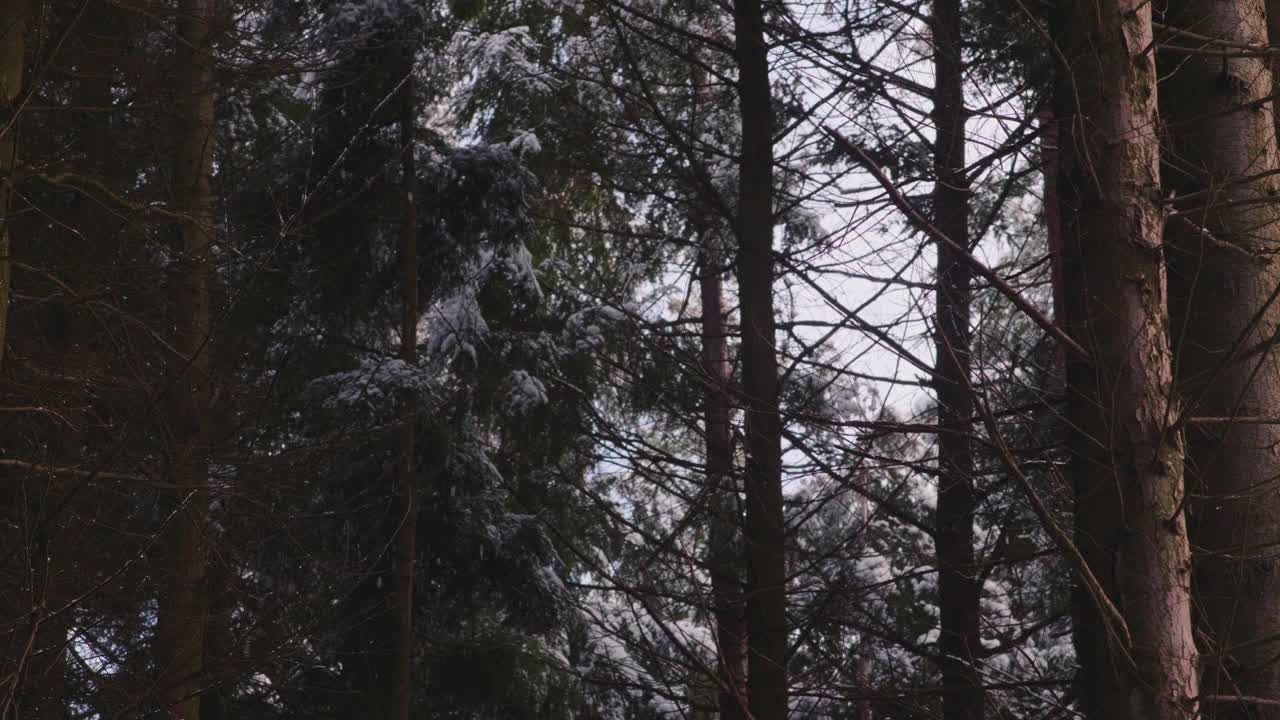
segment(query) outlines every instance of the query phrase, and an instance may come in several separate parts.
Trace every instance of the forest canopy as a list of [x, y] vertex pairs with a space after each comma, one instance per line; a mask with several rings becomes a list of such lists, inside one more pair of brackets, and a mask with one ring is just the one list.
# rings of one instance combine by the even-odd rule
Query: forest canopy
[[786, 720], [1107, 720], [1280, 719], [1280, 361], [1280, 153], [1276, 117], [1280, 1], [1238, 0], [0, 0], [0, 720]]

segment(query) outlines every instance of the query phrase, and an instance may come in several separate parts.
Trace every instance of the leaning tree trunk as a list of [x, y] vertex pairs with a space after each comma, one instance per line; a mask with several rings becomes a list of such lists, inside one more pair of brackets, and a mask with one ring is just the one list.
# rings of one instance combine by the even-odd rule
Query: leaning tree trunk
[[737, 269], [741, 310], [743, 374], [742, 392], [746, 410], [745, 536], [748, 558], [748, 581], [746, 607], [749, 646], [748, 677], [749, 714], [755, 720], [782, 720], [787, 714], [788, 681], [786, 669], [787, 643], [783, 501], [778, 366], [775, 344], [776, 328], [773, 295], [772, 125], [771, 90], [761, 0], [734, 0], [734, 14], [742, 143], [736, 228], [739, 244]]
[[[1196, 499], [1189, 505], [1191, 538], [1199, 553], [1195, 565], [1195, 601], [1207, 655], [1202, 680], [1206, 717], [1280, 717], [1280, 613], [1280, 558], [1274, 550], [1280, 538], [1280, 457], [1276, 427], [1236, 418], [1280, 418], [1280, 365], [1271, 347], [1280, 324], [1280, 302], [1271, 296], [1280, 289], [1280, 267], [1274, 254], [1280, 249], [1280, 177], [1260, 175], [1277, 169], [1276, 125], [1269, 101], [1273, 88], [1269, 59], [1256, 56], [1209, 56], [1199, 51], [1267, 43], [1264, 0], [1174, 0], [1168, 4], [1169, 49], [1162, 50], [1162, 113], [1168, 129], [1163, 170], [1166, 188], [1175, 192], [1175, 217], [1168, 222], [1170, 299], [1180, 389], [1189, 400], [1191, 414], [1212, 420], [1187, 426], [1187, 477]], [[1197, 37], [1178, 34], [1184, 27]], [[1202, 38], [1223, 41], [1219, 47]]]
[[721, 260], [710, 232], [703, 231], [699, 281], [702, 310], [702, 367], [705, 385], [704, 398], [706, 474], [712, 509], [709, 532], [709, 561], [718, 651], [718, 716], [723, 720], [746, 720], [746, 699], [747, 631], [743, 606], [741, 568], [743, 557], [738, 519], [737, 492], [733, 471], [730, 376], [722, 291]]
[[170, 525], [167, 549], [170, 562], [168, 586], [161, 597], [157, 633], [162, 684], [162, 701], [172, 719], [199, 720], [206, 622], [206, 542], [208, 502], [210, 284], [210, 248], [215, 224], [211, 185], [214, 125], [214, 72], [212, 30], [215, 14], [214, 0], [181, 0], [178, 7], [177, 38], [174, 63], [176, 136], [172, 203], [182, 216], [173, 279], [176, 336], [170, 419], [172, 481], [179, 509]]
[[1075, 542], [1098, 583], [1081, 587], [1073, 610], [1080, 706], [1089, 720], [1183, 720], [1197, 713], [1198, 677], [1190, 607], [1190, 555], [1183, 509], [1183, 445], [1174, 423], [1182, 407], [1173, 394], [1172, 355], [1168, 334], [1156, 111], [1156, 72], [1152, 55], [1151, 5], [1142, 0], [1097, 0], [1085, 3], [1063, 1], [1056, 31], [1067, 64], [1059, 81], [1061, 144], [1065, 300], [1069, 330], [1090, 355], [1068, 357], [1068, 383], [1071, 465], [1075, 495]]
[[[414, 584], [415, 580], [417, 521], [415, 444], [417, 407], [411, 398], [406, 398], [401, 431], [397, 497], [400, 522], [396, 539], [396, 570], [393, 602], [395, 618], [395, 653], [392, 675], [392, 720], [409, 720], [413, 701], [412, 660], [414, 645]], [[399, 122], [401, 149], [402, 214], [400, 229], [401, 298], [402, 306], [400, 359], [411, 365], [417, 363], [417, 335], [419, 316], [415, 145], [416, 106], [411, 61], [401, 91]]]
[[19, 99], [23, 81], [26, 50], [26, 36], [30, 19], [31, 0], [9, 0], [0, 11], [0, 367], [2, 367], [7, 341], [8, 318], [11, 293], [11, 246], [8, 217], [13, 194], [12, 172], [17, 169], [18, 138], [18, 117], [15, 104]]
[[967, 114], [964, 103], [960, 0], [934, 0], [930, 24], [934, 47], [935, 80], [933, 118], [935, 123], [933, 225], [960, 247], [938, 242], [936, 278], [936, 352], [934, 381], [938, 404], [938, 458], [939, 484], [935, 518], [935, 531], [940, 619], [939, 662], [943, 685], [942, 706], [944, 720], [981, 720], [984, 712], [984, 693], [976, 662], [980, 646], [980, 587], [974, 565], [974, 516], [973, 457], [968, 424], [974, 412], [970, 375], [970, 300], [971, 270], [960, 256], [961, 249], [969, 246], [969, 184], [965, 167], [965, 129]]

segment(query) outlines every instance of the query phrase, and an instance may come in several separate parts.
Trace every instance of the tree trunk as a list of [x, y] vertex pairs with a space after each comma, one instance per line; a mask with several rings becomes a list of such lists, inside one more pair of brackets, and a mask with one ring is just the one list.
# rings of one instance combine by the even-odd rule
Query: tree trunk
[[[939, 660], [944, 692], [942, 696], [943, 720], [981, 720], [984, 712], [984, 695], [976, 661], [980, 647], [980, 587], [974, 567], [974, 517], [973, 458], [966, 423], [975, 410], [970, 383], [970, 267], [961, 259], [958, 248], [938, 242], [936, 289], [936, 375], [939, 484], [935, 521], [940, 619]], [[933, 193], [934, 226], [961, 247], [969, 247], [969, 185], [965, 170], [965, 129], [967, 113], [964, 105], [960, 0], [934, 0], [930, 24], [934, 47], [935, 82], [933, 116], [936, 129], [934, 152], [935, 183]]]
[[[416, 556], [417, 516], [415, 467], [416, 403], [407, 397], [401, 432], [400, 461], [398, 480], [398, 512], [400, 520], [396, 543], [396, 569], [394, 598], [395, 656], [392, 676], [393, 720], [409, 720], [413, 700], [412, 661], [415, 640], [413, 611]], [[399, 130], [402, 149], [402, 214], [400, 230], [401, 298], [402, 304], [400, 357], [406, 364], [417, 363], [417, 333], [419, 309], [416, 197], [416, 168], [414, 150], [416, 107], [412, 74], [413, 70], [411, 61], [407, 69], [408, 74], [401, 91]]]
[[787, 645], [784, 532], [778, 366], [775, 344], [776, 328], [773, 297], [772, 122], [770, 80], [761, 0], [734, 0], [734, 14], [742, 138], [736, 229], [739, 244], [737, 269], [740, 292], [744, 398], [746, 414], [746, 541], [748, 560], [746, 607], [749, 644], [748, 677], [749, 714], [755, 720], [782, 720], [787, 714], [788, 681], [786, 669]]
[[702, 310], [702, 362], [705, 385], [704, 406], [705, 426], [706, 475], [712, 506], [709, 534], [709, 560], [718, 648], [718, 716], [723, 720], [746, 720], [746, 691], [747, 637], [743, 602], [741, 568], [743, 557], [741, 545], [736, 483], [734, 476], [731, 426], [730, 377], [722, 291], [721, 260], [709, 232], [703, 231], [699, 279]]
[[30, 17], [30, 0], [9, 0], [0, 11], [0, 368], [2, 368], [7, 338], [9, 308], [11, 293], [11, 246], [8, 217], [13, 194], [12, 172], [18, 167], [18, 117], [13, 114], [17, 109], [14, 105], [19, 98], [23, 82], [26, 47], [25, 41]]
[[214, 74], [212, 27], [215, 15], [214, 0], [181, 0], [178, 9], [175, 75], [176, 157], [173, 180], [173, 204], [182, 215], [173, 281], [176, 330], [171, 417], [171, 473], [180, 509], [169, 525], [169, 587], [162, 593], [157, 632], [162, 674], [162, 702], [174, 720], [199, 720], [207, 607], [205, 582], [208, 499], [210, 284], [210, 250], [215, 224], [211, 185], [214, 130]]
[[[1280, 304], [1270, 297], [1280, 286], [1280, 267], [1273, 256], [1280, 244], [1280, 211], [1275, 204], [1280, 178], [1255, 176], [1277, 168], [1276, 124], [1268, 101], [1274, 85], [1267, 58], [1187, 55], [1174, 52], [1160, 57], [1166, 74], [1161, 93], [1162, 114], [1169, 130], [1163, 169], [1166, 187], [1189, 200], [1175, 205], [1178, 216], [1168, 222], [1170, 297], [1179, 384], [1196, 417], [1280, 416], [1280, 367], [1270, 346], [1280, 323]], [[1241, 695], [1280, 701], [1280, 571], [1274, 545], [1280, 538], [1280, 456], [1276, 451], [1276, 427], [1257, 424], [1219, 423], [1188, 426], [1186, 474], [1197, 499], [1189, 505], [1191, 539], [1200, 552], [1195, 563], [1196, 616], [1208, 644], [1202, 684], [1206, 696]], [[1228, 43], [1266, 44], [1267, 34], [1264, 0], [1177, 0], [1168, 4], [1168, 24]], [[1205, 705], [1206, 717], [1280, 717], [1280, 708], [1224, 699]], [[1199, 46], [1204, 42], [1174, 38], [1171, 44]]]
[[[1100, 0], [1088, 3], [1062, 2], [1055, 32], [1068, 64], [1059, 82], [1060, 126], [1066, 132], [1061, 146], [1065, 299], [1070, 333], [1091, 355], [1068, 357], [1071, 468], [1075, 495], [1075, 542], [1102, 588], [1077, 590], [1074, 617], [1080, 706], [1089, 720], [1181, 720], [1196, 716], [1198, 691], [1197, 660], [1190, 614], [1190, 556], [1183, 510], [1183, 449], [1180, 433], [1171, 427], [1181, 407], [1173, 393], [1159, 187], [1159, 149], [1156, 134], [1156, 75], [1152, 53], [1151, 6], [1142, 0]], [[1103, 607], [1118, 610], [1117, 619]]]
[[[1274, 46], [1280, 43], [1280, 0], [1265, 0], [1265, 9], [1268, 45]], [[1280, 55], [1271, 55], [1270, 60], [1270, 67], [1272, 78], [1272, 100], [1271, 105], [1273, 118], [1280, 115], [1280, 91], [1280, 68]], [[1280, 123], [1276, 123], [1278, 136], [1280, 136]]]
[[201, 695], [200, 720], [224, 720], [227, 716], [229, 688], [235, 681], [238, 674], [235, 660], [243, 649], [236, 647], [231, 631], [231, 623], [237, 600], [233, 595], [231, 582], [232, 568], [227, 565], [228, 558], [210, 558], [207, 567], [207, 590], [208, 604], [204, 664], [206, 682]]

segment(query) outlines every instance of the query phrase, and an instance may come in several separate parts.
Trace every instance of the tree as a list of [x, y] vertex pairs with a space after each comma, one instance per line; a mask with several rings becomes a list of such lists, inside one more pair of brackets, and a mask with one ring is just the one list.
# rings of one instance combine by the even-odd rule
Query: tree
[[717, 702], [719, 716], [728, 720], [745, 716], [746, 692], [745, 684], [748, 640], [743, 613], [742, 553], [731, 420], [731, 376], [727, 354], [728, 340], [720, 274], [723, 263], [714, 234], [703, 229], [704, 249], [700, 255], [699, 278], [702, 312], [702, 352], [706, 386], [705, 395], [706, 471], [708, 490], [713, 494], [708, 541], [708, 555], [714, 600], [719, 672]]
[[0, 58], [0, 101], [5, 109], [5, 119], [0, 134], [0, 171], [4, 176], [3, 185], [0, 189], [0, 365], [3, 365], [4, 349], [6, 344], [10, 301], [11, 259], [9, 220], [13, 191], [13, 174], [17, 167], [16, 157], [18, 152], [17, 121], [19, 108], [14, 107], [21, 94], [27, 52], [26, 41], [30, 11], [28, 1], [10, 3], [5, 13], [0, 18], [0, 26], [3, 30], [0, 39], [3, 54]]
[[[1207, 717], [1267, 716], [1277, 710], [1249, 706], [1249, 698], [1280, 698], [1280, 666], [1273, 662], [1280, 625], [1280, 564], [1265, 549], [1280, 534], [1280, 499], [1267, 488], [1280, 473], [1280, 461], [1272, 451], [1274, 433], [1257, 419], [1280, 416], [1280, 382], [1271, 345], [1280, 321], [1280, 306], [1275, 302], [1280, 273], [1267, 259], [1280, 238], [1280, 219], [1274, 199], [1279, 188], [1273, 175], [1278, 163], [1274, 114], [1263, 109], [1274, 88], [1269, 62], [1263, 57], [1232, 54], [1227, 48], [1265, 45], [1267, 36], [1263, 1], [1219, 3], [1177, 2], [1163, 14], [1167, 24], [1160, 50], [1162, 68], [1167, 68], [1161, 94], [1161, 111], [1168, 130], [1162, 169], [1166, 196], [1173, 202], [1167, 228], [1171, 315], [1179, 389], [1189, 398], [1183, 414], [1208, 420], [1186, 422], [1186, 474], [1193, 499], [1189, 504], [1191, 542], [1197, 550], [1194, 585], [1197, 614], [1206, 660], [1202, 682]], [[1208, 57], [1198, 51], [1221, 42], [1222, 54]]]
[[1183, 406], [1174, 391], [1163, 248], [1163, 219], [1158, 197], [1160, 153], [1155, 129], [1157, 97], [1155, 59], [1146, 50], [1153, 40], [1150, 6], [1125, 1], [1090, 6], [1064, 6], [1059, 19], [1065, 62], [1059, 84], [1061, 127], [1071, 129], [1061, 146], [1064, 177], [1064, 273], [1067, 327], [1088, 355], [1077, 352], [1067, 360], [1071, 469], [1075, 491], [1075, 544], [1082, 558], [1073, 627], [1080, 674], [1079, 700], [1088, 718], [1183, 718], [1195, 715], [1198, 698], [1197, 655], [1191, 628], [1190, 555], [1184, 514], [1183, 445], [1177, 422]]
[[735, 230], [739, 241], [737, 271], [741, 297], [743, 392], [746, 413], [745, 540], [748, 555], [747, 628], [750, 645], [747, 683], [750, 715], [758, 720], [780, 720], [787, 716], [787, 649], [785, 538], [782, 489], [781, 425], [773, 293], [773, 117], [763, 4], [758, 0], [734, 0], [734, 16], [742, 138]]
[[175, 92], [177, 106], [173, 179], [174, 205], [183, 216], [179, 225], [173, 281], [176, 334], [172, 364], [172, 397], [170, 470], [178, 510], [171, 524], [168, 554], [170, 565], [167, 590], [161, 597], [157, 635], [163, 687], [163, 704], [170, 717], [199, 720], [203, 685], [207, 603], [206, 571], [210, 428], [211, 257], [216, 228], [212, 191], [214, 120], [214, 83], [213, 28], [217, 9], [212, 0], [185, 0], [178, 5]]
[[944, 692], [942, 713], [947, 720], [981, 720], [984, 700], [976, 664], [981, 645], [980, 620], [980, 587], [975, 566], [973, 529], [976, 500], [973, 485], [974, 464], [966, 422], [975, 414], [970, 375], [970, 268], [957, 254], [969, 249], [969, 185], [965, 156], [967, 112], [965, 108], [961, 31], [961, 6], [957, 0], [935, 0], [930, 22], [935, 70], [933, 119], [935, 123], [933, 213], [935, 227], [956, 244], [938, 243], [935, 378], [938, 401], [938, 447], [939, 487], [935, 522], [939, 577], [940, 634], [939, 649]]

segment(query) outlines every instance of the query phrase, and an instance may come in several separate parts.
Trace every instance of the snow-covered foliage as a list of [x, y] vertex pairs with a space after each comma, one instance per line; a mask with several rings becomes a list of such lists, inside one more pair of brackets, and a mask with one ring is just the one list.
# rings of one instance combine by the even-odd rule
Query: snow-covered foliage
[[324, 14], [324, 37], [346, 44], [363, 42], [376, 33], [411, 28], [426, 16], [428, 5], [422, 0], [332, 0]]
[[528, 27], [516, 26], [492, 32], [461, 31], [454, 35], [450, 53], [462, 66], [477, 74], [499, 74], [505, 79], [521, 82], [540, 82], [544, 73], [531, 58], [536, 48]]
[[566, 321], [562, 335], [566, 346], [578, 352], [590, 352], [602, 348], [606, 339], [606, 333], [611, 327], [625, 319], [625, 314], [618, 309], [606, 306], [594, 306], [585, 308], [569, 316]]
[[317, 388], [326, 395], [325, 401], [333, 407], [357, 407], [370, 411], [386, 407], [394, 407], [400, 398], [429, 394], [433, 389], [433, 378], [429, 372], [419, 366], [410, 364], [399, 358], [383, 358], [365, 357], [360, 359], [360, 366], [353, 370], [320, 378], [315, 381]]
[[715, 660], [715, 643], [707, 625], [673, 616], [656, 603], [617, 592], [596, 593], [586, 599], [582, 610], [587, 626], [583, 661], [578, 670], [594, 681], [589, 697], [593, 707], [605, 720], [634, 720], [678, 717], [687, 712], [700, 677], [710, 679]]
[[507, 404], [510, 412], [516, 415], [523, 415], [538, 407], [545, 405], [547, 401], [546, 389], [542, 382], [524, 370], [516, 370], [510, 374], [510, 388], [508, 393]]

